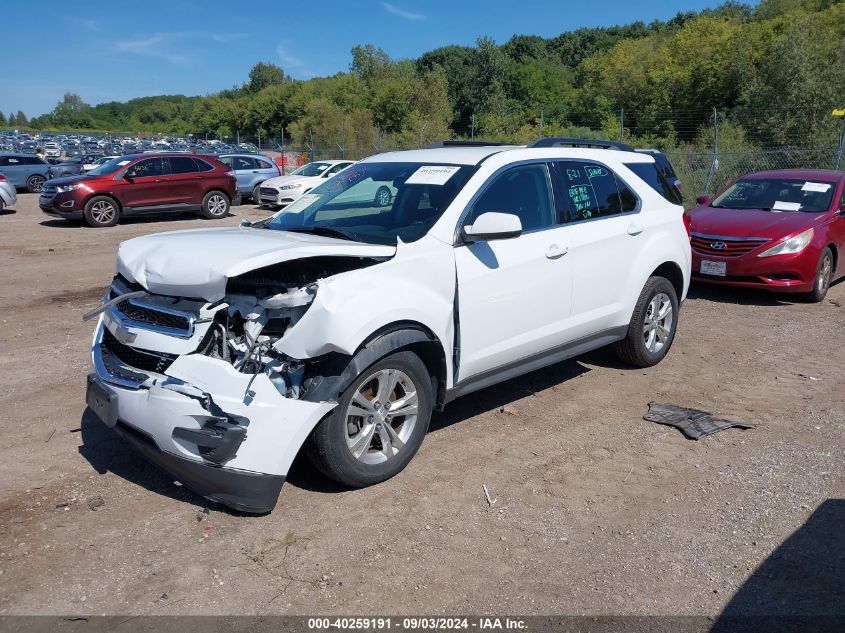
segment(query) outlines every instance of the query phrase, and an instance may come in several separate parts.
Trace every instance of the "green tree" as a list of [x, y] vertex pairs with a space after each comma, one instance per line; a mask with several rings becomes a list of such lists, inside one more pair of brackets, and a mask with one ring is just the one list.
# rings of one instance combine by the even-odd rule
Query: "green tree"
[[252, 93], [256, 93], [270, 86], [283, 84], [287, 78], [282, 68], [271, 62], [259, 62], [250, 69], [248, 77], [247, 90]]
[[27, 126], [28, 120], [25, 114], [20, 110], [18, 110], [15, 119], [15, 125], [21, 127]]

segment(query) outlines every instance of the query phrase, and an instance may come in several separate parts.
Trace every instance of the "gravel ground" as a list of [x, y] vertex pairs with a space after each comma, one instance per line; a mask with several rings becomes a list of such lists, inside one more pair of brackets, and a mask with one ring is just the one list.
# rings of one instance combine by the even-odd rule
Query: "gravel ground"
[[[656, 368], [634, 371], [601, 350], [457, 400], [435, 420], [421, 450], [403, 474], [365, 490], [342, 490], [298, 460], [272, 514], [247, 517], [204, 502], [140, 459], [85, 409], [84, 396], [91, 328], [80, 315], [98, 302], [112, 275], [117, 243], [142, 234], [210, 225], [190, 216], [133, 222], [98, 231], [42, 216], [34, 195], [21, 194], [17, 205], [0, 216], [0, 311], [0, 411], [0, 614], [417, 614], [421, 613], [622, 614], [697, 614], [780, 612], [845, 614], [843, 551], [845, 396], [841, 390], [845, 339], [845, 282], [834, 286], [823, 304], [813, 305], [765, 294], [694, 288], [682, 309], [679, 333], [669, 357]], [[677, 430], [642, 420], [651, 399], [696, 407], [757, 426], [747, 431], [731, 429], [699, 441], [686, 440]], [[241, 214], [259, 218], [259, 212], [245, 205], [215, 225], [236, 225]], [[494, 504], [488, 505], [481, 485], [487, 485]]]

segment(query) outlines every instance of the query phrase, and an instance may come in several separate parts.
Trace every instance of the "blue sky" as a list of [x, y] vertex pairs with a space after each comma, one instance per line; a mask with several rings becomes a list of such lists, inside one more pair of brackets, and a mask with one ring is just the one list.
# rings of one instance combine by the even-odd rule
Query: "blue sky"
[[564, 0], [360, 0], [313, 0], [309, 2], [215, 0], [122, 2], [93, 0], [70, 2], [47, 2], [33, 15], [31, 2], [7, 2], [2, 8], [3, 28], [3, 51], [0, 64], [0, 112], [23, 110], [30, 118], [50, 110], [66, 91], [77, 92], [90, 104], [158, 94], [206, 94], [243, 83], [253, 63], [269, 60], [282, 66], [289, 75], [301, 79], [348, 70], [352, 45], [372, 42], [396, 58], [415, 57], [428, 50], [448, 44], [472, 45], [478, 36], [489, 35], [501, 44], [515, 34], [534, 34], [548, 37], [584, 26], [602, 26], [669, 18], [678, 12], [716, 6], [721, 0], [605, 0], [588, 2]]

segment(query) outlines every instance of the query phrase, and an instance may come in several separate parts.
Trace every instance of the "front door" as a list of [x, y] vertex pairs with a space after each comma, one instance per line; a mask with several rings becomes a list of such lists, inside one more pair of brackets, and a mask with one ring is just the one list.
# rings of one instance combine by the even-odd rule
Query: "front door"
[[495, 211], [516, 214], [521, 220], [523, 232], [519, 237], [457, 245], [455, 251], [458, 285], [459, 342], [460, 359], [457, 380], [462, 381], [548, 351], [563, 343], [570, 310], [572, 278], [567, 256], [568, 244], [566, 230], [557, 220], [548, 167], [544, 162], [515, 166], [492, 177], [472, 206], [462, 225], [469, 225], [482, 213]]
[[129, 166], [124, 177], [124, 183], [120, 190], [123, 206], [146, 211], [155, 211], [147, 207], [154, 207], [164, 204], [167, 200], [168, 184], [164, 179], [165, 174], [162, 157], [151, 157], [139, 161], [133, 165]]

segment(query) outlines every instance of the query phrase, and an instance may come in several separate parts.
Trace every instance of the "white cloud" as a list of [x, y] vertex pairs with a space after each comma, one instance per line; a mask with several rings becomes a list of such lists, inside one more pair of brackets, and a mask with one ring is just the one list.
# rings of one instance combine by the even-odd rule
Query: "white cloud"
[[385, 10], [392, 14], [407, 20], [415, 21], [419, 21], [427, 19], [425, 15], [407, 11], [388, 2], [383, 2], [381, 3]]
[[276, 48], [276, 52], [279, 59], [288, 66], [298, 68], [304, 64], [301, 59], [288, 51], [286, 45], [283, 43], [279, 43]]
[[164, 59], [175, 64], [185, 64], [191, 61], [189, 58], [174, 51], [170, 48], [177, 34], [169, 33], [157, 33], [145, 38], [118, 42], [115, 46], [115, 50], [119, 51], [144, 56]]

